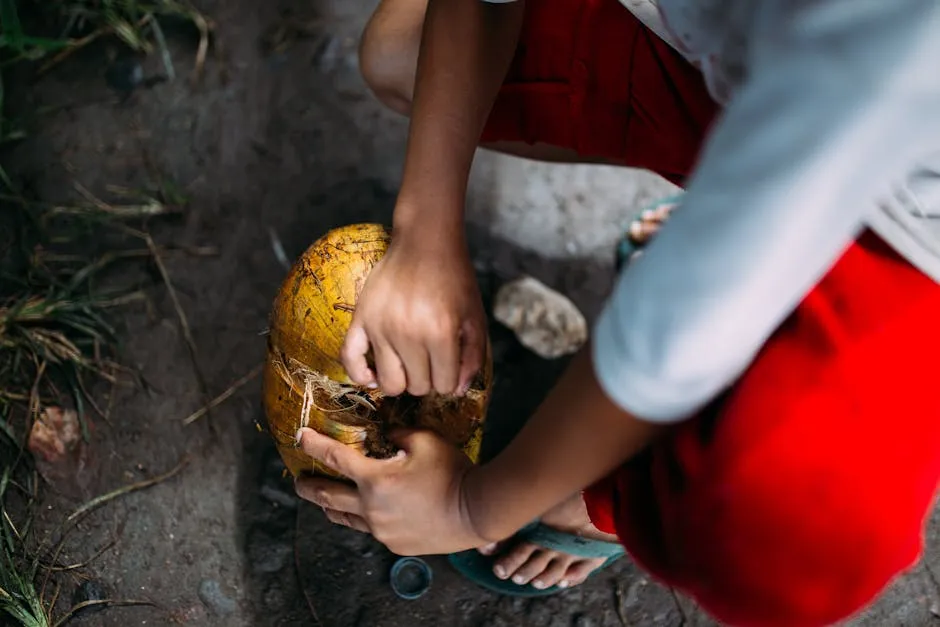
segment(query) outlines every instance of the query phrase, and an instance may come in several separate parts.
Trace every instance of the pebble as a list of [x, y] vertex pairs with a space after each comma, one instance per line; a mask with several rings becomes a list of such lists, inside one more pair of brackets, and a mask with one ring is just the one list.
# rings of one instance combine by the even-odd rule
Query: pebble
[[200, 599], [206, 606], [209, 611], [219, 616], [225, 616], [234, 613], [237, 608], [236, 601], [224, 593], [218, 581], [207, 579], [200, 582], [198, 591], [198, 595]]
[[289, 508], [297, 508], [298, 498], [292, 494], [266, 484], [260, 488], [260, 493], [263, 498], [274, 504]]
[[496, 320], [512, 330], [523, 345], [541, 357], [547, 359], [557, 358], [576, 352], [588, 339], [588, 326], [584, 316], [572, 301], [532, 277], [524, 277], [501, 286], [496, 296], [493, 313]]
[[287, 563], [291, 555], [292, 546], [278, 542], [262, 531], [255, 531], [250, 538], [247, 552], [251, 569], [258, 573], [272, 573], [280, 571]]
[[[107, 593], [103, 584], [96, 580], [88, 580], [81, 583], [74, 591], [72, 597], [72, 602], [73, 606], [86, 602], [93, 601], [101, 601], [107, 599]], [[91, 614], [105, 609], [106, 604], [95, 604], [83, 608], [74, 614], [77, 616]]]

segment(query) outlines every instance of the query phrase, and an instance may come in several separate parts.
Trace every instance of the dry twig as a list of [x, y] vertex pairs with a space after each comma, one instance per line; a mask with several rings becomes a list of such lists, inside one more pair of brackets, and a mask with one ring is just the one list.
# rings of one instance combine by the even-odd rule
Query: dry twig
[[221, 404], [233, 395], [241, 388], [250, 382], [262, 372], [264, 365], [260, 363], [248, 373], [236, 381], [220, 395], [213, 399], [206, 405], [189, 416], [182, 420], [183, 425], [189, 425], [206, 415], [210, 409], [214, 408]]

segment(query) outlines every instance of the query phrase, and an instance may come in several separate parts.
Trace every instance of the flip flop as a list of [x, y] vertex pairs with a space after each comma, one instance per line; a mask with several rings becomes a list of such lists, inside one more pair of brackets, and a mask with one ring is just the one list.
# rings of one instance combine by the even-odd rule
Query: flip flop
[[[592, 572], [591, 576], [607, 567], [625, 554], [625, 549], [618, 543], [590, 539], [563, 532], [536, 522], [529, 525], [516, 534], [515, 539], [537, 545], [552, 550], [586, 559], [607, 558], [599, 568]], [[499, 579], [493, 572], [492, 556], [486, 556], [473, 549], [449, 555], [448, 558], [452, 566], [466, 578], [485, 588], [504, 595], [518, 597], [535, 597], [555, 594], [566, 589], [554, 586], [540, 591], [530, 585], [520, 585], [508, 580]]]
[[631, 233], [633, 224], [642, 221], [645, 215], [668, 206], [674, 207], [679, 205], [683, 194], [679, 193], [655, 201], [636, 214], [627, 224], [623, 236], [617, 245], [615, 269], [618, 272], [628, 265], [632, 259], [642, 251], [655, 236], [651, 236], [641, 243]]

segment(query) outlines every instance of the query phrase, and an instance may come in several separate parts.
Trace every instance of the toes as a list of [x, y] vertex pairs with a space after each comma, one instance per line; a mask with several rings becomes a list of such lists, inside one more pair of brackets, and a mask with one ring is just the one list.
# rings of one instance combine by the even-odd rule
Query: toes
[[535, 545], [524, 543], [519, 543], [497, 559], [493, 569], [495, 575], [499, 578], [504, 580], [509, 578], [514, 575], [519, 568], [525, 564], [537, 549]]
[[643, 211], [638, 218], [631, 223], [628, 230], [628, 236], [633, 242], [641, 245], [646, 243], [651, 237], [657, 233], [663, 224], [668, 218], [673, 208], [673, 205], [665, 205], [652, 209], [648, 209]]
[[483, 555], [488, 556], [495, 555], [501, 552], [502, 548], [505, 546], [505, 542], [498, 542], [496, 543], [492, 543], [478, 548], [477, 551]]
[[534, 578], [531, 585], [536, 589], [543, 590], [551, 587], [557, 585], [562, 588], [568, 587], [568, 581], [564, 578], [569, 569], [573, 559], [567, 556], [556, 555], [551, 561], [541, 574]]
[[517, 569], [511, 576], [513, 583], [520, 585], [528, 584], [542, 574], [549, 566], [556, 554], [552, 552], [538, 550], [532, 553], [528, 560]]
[[649, 217], [644, 217], [644, 219], [654, 221], [660, 224], [666, 220], [669, 216], [674, 207], [674, 205], [665, 204], [649, 211]]
[[592, 559], [590, 560], [581, 560], [572, 562], [568, 567], [566, 572], [563, 576], [563, 580], [568, 585], [564, 587], [579, 585], [584, 582], [590, 574], [600, 567], [605, 563], [605, 559]]

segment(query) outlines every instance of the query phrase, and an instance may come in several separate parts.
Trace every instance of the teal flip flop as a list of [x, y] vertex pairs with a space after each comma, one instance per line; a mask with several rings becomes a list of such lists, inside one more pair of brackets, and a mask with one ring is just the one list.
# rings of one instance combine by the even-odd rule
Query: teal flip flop
[[[618, 543], [590, 539], [562, 532], [536, 522], [529, 525], [516, 534], [515, 540], [529, 542], [545, 548], [587, 559], [606, 558], [605, 562], [592, 575], [607, 567], [625, 554], [624, 548]], [[500, 580], [493, 572], [492, 556], [481, 555], [476, 549], [448, 555], [451, 565], [466, 578], [487, 589], [504, 595], [518, 597], [537, 597], [555, 594], [565, 589], [555, 586], [543, 590], [539, 590], [529, 585], [520, 585], [508, 580]]]

